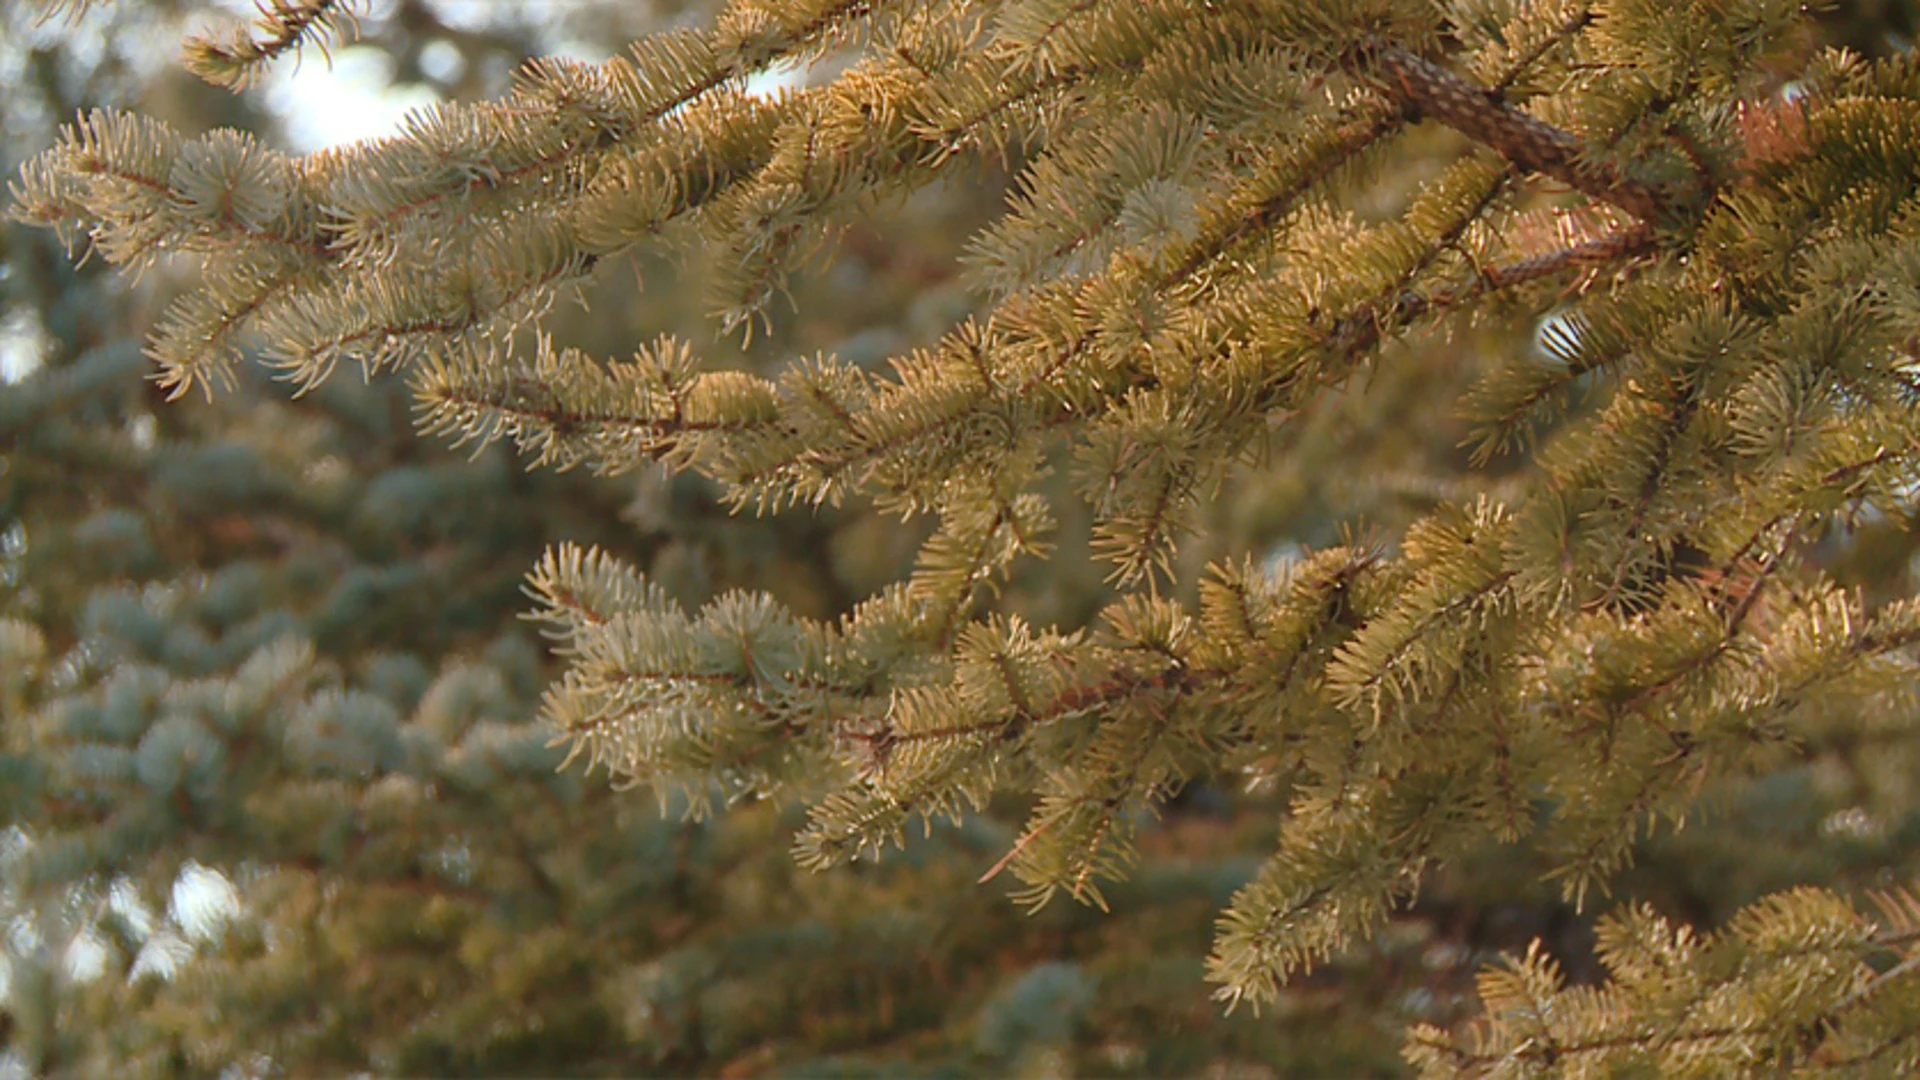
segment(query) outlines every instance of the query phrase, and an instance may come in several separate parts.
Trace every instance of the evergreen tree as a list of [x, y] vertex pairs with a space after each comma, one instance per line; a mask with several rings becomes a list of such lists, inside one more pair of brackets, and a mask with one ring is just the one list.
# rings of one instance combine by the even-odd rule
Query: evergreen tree
[[[1129, 865], [1167, 852], [1143, 818], [1226, 788], [1274, 811], [1272, 837], [1219, 916], [1206, 975], [1228, 1004], [1300, 1001], [1301, 973], [1369, 940], [1390, 947], [1395, 908], [1425, 889], [1410, 932], [1436, 967], [1459, 967], [1445, 945], [1501, 943], [1483, 920], [1501, 896], [1560, 911], [1526, 883], [1543, 878], [1575, 910], [1629, 899], [1595, 930], [1601, 981], [1567, 985], [1576, 950], [1547, 939], [1479, 979], [1485, 1013], [1414, 1027], [1404, 1054], [1429, 1073], [1730, 1075], [1760, 1070], [1901, 1076], [1920, 1068], [1913, 646], [1920, 640], [1907, 524], [1915, 509], [1915, 341], [1920, 340], [1920, 61], [1821, 48], [1800, 5], [1767, 0], [1650, 4], [1632, 0], [736, 0], [708, 24], [648, 36], [604, 64], [535, 61], [503, 97], [418, 113], [396, 138], [298, 158], [229, 130], [196, 136], [131, 112], [99, 110], [27, 165], [15, 188], [16, 215], [136, 269], [186, 251], [200, 282], [158, 319], [146, 350], [174, 398], [248, 381], [235, 361], [256, 348], [265, 364], [310, 393], [264, 411], [316, 408], [340, 361], [402, 374], [425, 426], [497, 463], [501, 441], [540, 465], [620, 476], [659, 463], [712, 484], [732, 509], [870, 532], [875, 515], [930, 523], [899, 580], [693, 597], [587, 519], [571, 541], [554, 544], [527, 579], [565, 671], [545, 690], [542, 721], [587, 765], [674, 806], [806, 807], [793, 854], [807, 868], [832, 867], [904, 842], [905, 833], [1021, 799], [1026, 824], [980, 867], [1031, 907], [1061, 895], [1105, 908]], [[381, 821], [430, 822], [416, 801], [445, 798], [471, 720], [436, 719], [430, 695], [352, 686], [239, 615], [201, 609], [217, 589], [102, 603], [92, 624], [129, 658], [89, 683], [29, 621], [9, 623], [17, 786], [73, 851], [35, 871], [65, 882], [125, 872], [126, 851], [192, 824], [208, 861], [254, 860], [265, 877], [324, 860], [329, 870], [457, 883], [463, 862], [542, 867], [543, 840], [425, 824], [434, 842], [397, 853]], [[973, 299], [934, 339], [813, 354], [799, 328], [833, 300], [810, 270], [1002, 169], [1018, 176], [962, 258]], [[691, 256], [729, 345], [637, 334], [630, 360], [569, 338], [555, 299], [608, 285], [661, 247]], [[281, 769], [313, 797], [243, 815], [247, 843], [223, 849], [195, 807], [249, 728], [273, 732]], [[333, 0], [278, 0], [254, 38], [198, 44], [193, 64], [234, 86], [341, 16]], [[490, 947], [566, 982], [642, 932], [591, 924], [562, 948], [536, 905], [486, 928]], [[487, 577], [461, 561], [392, 606], [369, 588], [340, 633], [379, 637], [378, 612], [445, 618], [486, 591]], [[470, 489], [459, 505], [574, 534], [570, 475]], [[1030, 969], [976, 1045], [1078, 1013], [1074, 968]], [[441, 1001], [404, 1022], [415, 1039], [455, 1054], [503, 1000], [479, 994], [467, 1014]], [[695, 977], [659, 960], [612, 998], [693, 1009]], [[821, 948], [874, 950], [843, 971], [889, 970], [911, 954], [911, 927], [891, 938], [870, 922]], [[256, 468], [226, 490], [291, 518], [308, 492], [279, 490]], [[646, 859], [586, 858], [568, 887], [591, 895]], [[496, 772], [541, 771], [538, 739], [514, 728], [525, 755], [487, 753]], [[395, 490], [361, 513], [376, 532], [421, 505]], [[509, 1058], [381, 1059], [394, 1067], [501, 1067]], [[197, 482], [225, 476], [165, 446], [153, 468], [191, 468]], [[200, 671], [164, 693], [138, 660]], [[749, 79], [804, 68], [805, 84], [768, 96]], [[462, 700], [510, 708], [510, 675]], [[877, 576], [815, 560], [810, 583]], [[285, 446], [280, 468], [309, 469], [318, 445]], [[1744, 868], [1733, 880], [1687, 882], [1717, 861]], [[543, 781], [587, 802], [578, 770]], [[246, 1048], [196, 1043], [197, 1062]]]
[[[69, 267], [51, 232], [12, 226], [4, 232], [9, 350], [40, 367], [0, 389], [0, 518], [7, 525], [5, 734], [0, 789], [9, 824], [0, 879], [0, 1076], [456, 1074], [644, 1075], [763, 1071], [1003, 1073], [1060, 1062], [1161, 1073], [1256, 1061], [1320, 1072], [1378, 1068], [1389, 1053], [1369, 1040], [1370, 1008], [1336, 1002], [1302, 1013], [1300, 1031], [1350, 1013], [1341, 1038], [1290, 1045], [1286, 1030], [1209, 1010], [1200, 978], [1208, 918], [1243, 875], [1245, 819], [1196, 818], [1182, 859], [1136, 882], [1120, 919], [1064, 907], [1032, 920], [967, 888], [1013, 834], [992, 821], [918, 842], [906, 856], [862, 875], [807, 875], [784, 850], [801, 808], [763, 804], [697, 823], [557, 766], [564, 755], [536, 716], [538, 689], [557, 674], [519, 614], [528, 559], [558, 538], [600, 544], [649, 569], [689, 605], [737, 588], [774, 588], [791, 607], [824, 618], [905, 567], [915, 540], [867, 513], [731, 518], [699, 477], [524, 474], [504, 449], [450, 453], [408, 433], [408, 389], [398, 380], [335, 379], [296, 399], [247, 367], [225, 393], [168, 404], [140, 374], [139, 330], [193, 278], [179, 260], [155, 262], [129, 291], [96, 259]], [[0, 62], [22, 66], [0, 155], [45, 147], [77, 103], [123, 102], [195, 135], [220, 122], [277, 134], [248, 101], [133, 62], [165, 8], [95, 8], [80, 27], [32, 27], [32, 11], [8, 9]], [[832, 277], [796, 288], [814, 314], [761, 338], [744, 362], [771, 368], [797, 348], [872, 355], [939, 334], [965, 300], [952, 257], [997, 201], [986, 189], [904, 210], [910, 245], [867, 233]], [[643, 297], [616, 272], [586, 310], [552, 312], [546, 325], [596, 348], [703, 320], [660, 262]], [[363, 25], [361, 44], [405, 57], [436, 41], [459, 43], [470, 74], [529, 45], [514, 25], [455, 29], [405, 13]]]

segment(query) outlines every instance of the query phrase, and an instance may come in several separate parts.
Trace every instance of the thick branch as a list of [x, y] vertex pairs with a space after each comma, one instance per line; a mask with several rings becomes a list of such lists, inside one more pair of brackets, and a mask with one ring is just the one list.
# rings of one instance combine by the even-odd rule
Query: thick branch
[[1590, 196], [1624, 210], [1649, 223], [1676, 216], [1669, 193], [1624, 175], [1610, 166], [1585, 156], [1579, 139], [1502, 101], [1497, 93], [1478, 87], [1457, 75], [1404, 50], [1384, 46], [1372, 54], [1382, 89], [1405, 109], [1427, 116], [1497, 151], [1521, 167], [1555, 178]]

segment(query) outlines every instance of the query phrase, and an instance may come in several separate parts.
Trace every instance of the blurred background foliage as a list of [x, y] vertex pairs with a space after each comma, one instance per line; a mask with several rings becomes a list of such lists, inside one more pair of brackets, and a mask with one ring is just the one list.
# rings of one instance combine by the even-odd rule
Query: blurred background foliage
[[[976, 880], [1013, 841], [1021, 807], [932, 834], [880, 862], [816, 876], [795, 870], [787, 851], [798, 808], [751, 804], [701, 822], [560, 764], [533, 712], [554, 664], [518, 616], [522, 574], [550, 542], [600, 544], [694, 605], [735, 587], [770, 591], [799, 614], [830, 618], [906, 571], [920, 535], [857, 504], [762, 518], [727, 513], [701, 478], [529, 473], [500, 445], [474, 455], [415, 436], [405, 384], [343, 375], [298, 398], [257, 371], [210, 400], [162, 403], [139, 350], [143, 331], [188, 269], [163, 265], [130, 288], [66, 256], [50, 234], [8, 225], [0, 235], [0, 632], [0, 1076], [647, 1075], [1394, 1075], [1407, 1022], [1451, 1023], [1472, 1012], [1471, 974], [1492, 955], [1539, 936], [1575, 979], [1593, 979], [1592, 919], [1625, 897], [1709, 926], [1760, 894], [1801, 881], [1886, 886], [1920, 868], [1920, 767], [1909, 744], [1856, 739], [1761, 784], [1703, 794], [1707, 816], [1678, 835], [1651, 840], [1610, 899], [1580, 914], [1564, 904], [1526, 848], [1497, 847], [1436, 874], [1381, 939], [1294, 983], [1281, 1010], [1223, 1015], [1201, 977], [1215, 913], [1275, 843], [1282, 793], [1192, 786], [1143, 829], [1141, 867], [1109, 896], [1112, 915], [1060, 902], [1031, 917]], [[348, 103], [282, 80], [234, 96], [185, 75], [171, 49], [206, 7], [194, 0], [127, 0], [48, 22], [28, 3], [0, 7], [0, 166], [10, 176], [79, 108], [126, 105], [191, 132], [229, 124], [308, 149], [342, 109], [500, 94], [521, 58], [556, 51], [600, 57], [647, 30], [710, 16], [707, 4], [615, 1], [378, 4], [334, 54], [363, 84]], [[1252, 550], [1277, 563], [1371, 528], [1385, 535], [1502, 469], [1471, 471], [1457, 402], [1485, 366], [1533, 345], [1537, 327], [1495, 317], [1448, 340], [1409, 340], [1420, 362], [1386, 364], [1300, 422], [1276, 429], [1273, 459], [1235, 477], [1182, 561]], [[850, 233], [751, 344], [713, 342], [761, 371], [822, 350], [868, 366], [935, 337], [976, 303], [957, 278], [968, 237], [999, 210], [1008, 178], [994, 173], [933, 189]], [[560, 343], [615, 357], [663, 331], [713, 341], [698, 254], [604, 267], [581, 305], [547, 320]], [[1913, 522], [1880, 517], [1834, 531], [1813, 554], [1842, 581], [1881, 599], [1917, 588]], [[1084, 550], [1085, 522], [1063, 521], [1060, 555], [1014, 580], [1006, 604], [1043, 624], [1081, 626], [1108, 596]], [[1821, 16], [1829, 39], [1869, 53], [1908, 49], [1917, 19], [1912, 0], [1856, 0]]]

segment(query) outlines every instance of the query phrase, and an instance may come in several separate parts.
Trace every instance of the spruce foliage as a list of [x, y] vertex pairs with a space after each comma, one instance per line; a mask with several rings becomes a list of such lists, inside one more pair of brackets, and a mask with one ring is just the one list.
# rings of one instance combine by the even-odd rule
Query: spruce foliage
[[[1011, 874], [1032, 907], [1064, 896], [1099, 906], [1130, 868], [1143, 816], [1197, 782], [1282, 794], [1278, 845], [1220, 913], [1207, 975], [1226, 1004], [1274, 1004], [1291, 979], [1376, 934], [1419, 885], [1499, 843], [1523, 845], [1569, 901], [1595, 905], [1645, 842], [1755, 778], [1875, 755], [1910, 766], [1920, 608], [1903, 577], [1861, 575], [1863, 536], [1911, 517], [1920, 456], [1920, 60], [1822, 50], [1800, 4], [1549, 0], [735, 0], [710, 25], [649, 36], [606, 64], [534, 61], [501, 100], [433, 107], [386, 140], [295, 158], [228, 130], [192, 137], [130, 112], [92, 111], [19, 174], [14, 213], [133, 271], [179, 251], [199, 259], [203, 281], [158, 320], [147, 349], [170, 396], [230, 385], [247, 350], [306, 392], [344, 363], [405, 378], [425, 429], [474, 447], [510, 441], [530, 463], [619, 475], [656, 463], [709, 478], [732, 509], [789, 516], [854, 504], [932, 523], [908, 574], [839, 611], [810, 615], [744, 590], [690, 608], [614, 552], [556, 543], [528, 576], [534, 616], [567, 664], [541, 708], [576, 760], [698, 810], [767, 798], [806, 805], [793, 855], [811, 869], [880, 854], [923, 826], [1021, 795], [1027, 824], [983, 875]], [[1431, 1075], [1723, 1074], [1780, 1069], [1899, 1076], [1920, 1068], [1914, 900], [1891, 879], [1879, 891], [1779, 890], [1699, 933], [1635, 905], [1602, 924], [1605, 987], [1568, 986], [1539, 951], [1484, 975], [1482, 1024], [1461, 1036], [1416, 1028], [1406, 1057]], [[548, 312], [612, 263], [661, 246], [699, 253], [721, 325], [748, 341], [785, 319], [782, 296], [861, 221], [1000, 167], [1018, 173], [1004, 213], [974, 236], [964, 266], [979, 302], [935, 340], [876, 365], [819, 354], [764, 372], [709, 362], [707, 344], [662, 337], [616, 359], [554, 340]], [[1379, 524], [1275, 560], [1221, 541], [1216, 509], [1310, 467], [1316, 492]], [[1363, 433], [1368, 396], [1407, 390], [1423, 365], [1443, 369], [1415, 424], [1460, 444], [1367, 477], [1364, 456], [1327, 450]], [[1094, 563], [1107, 585], [1093, 611], [1037, 613], [1013, 593], [1038, 560]], [[307, 3], [211, 75], [235, 85], [335, 9]], [[1912, 779], [1860, 766], [1858, 803], [1910, 821]], [[756, 74], [809, 69], [799, 88], [749, 93]], [[191, 798], [194, 735], [181, 727], [179, 787]]]
[[[168, 298], [196, 281], [188, 260], [160, 260], [130, 283], [97, 258], [69, 264], [51, 231], [9, 224], [0, 233], [0, 663], [0, 927], [0, 1076], [454, 1075], [969, 1074], [1058, 1066], [1166, 1074], [1248, 1062], [1308, 1073], [1378, 1070], [1393, 1049], [1374, 1038], [1370, 1006], [1330, 1002], [1283, 1027], [1211, 1011], [1200, 976], [1211, 916], [1272, 830], [1249, 815], [1195, 817], [1173, 860], [1119, 888], [1117, 916], [1063, 904], [1039, 918], [981, 899], [972, 879], [1015, 839], [1009, 818], [917, 840], [884, 866], [831, 875], [799, 871], [785, 850], [802, 808], [764, 803], [695, 822], [571, 769], [538, 716], [538, 692], [558, 671], [521, 614], [529, 558], [564, 538], [617, 553], [694, 607], [728, 590], [775, 588], [794, 611], [828, 615], [911, 561], [914, 541], [850, 512], [731, 518], [699, 477], [521, 470], [504, 444], [473, 455], [415, 437], [403, 380], [335, 378], [296, 398], [247, 365], [223, 393], [168, 404], [143, 375], [139, 336]], [[34, 10], [0, 6], [0, 70], [29, 75], [0, 101], [0, 172], [47, 145], [77, 105], [129, 100], [184, 132], [240, 124], [273, 140], [277, 126], [251, 104], [178, 72], [113, 63], [151, 41], [162, 6], [96, 6], [78, 27], [33, 26]], [[959, 244], [997, 200], [986, 190], [912, 208], [911, 248], [869, 234], [858, 262], [794, 289], [816, 316], [761, 335], [752, 364], [864, 334], [870, 354], [945, 324], [959, 287], [943, 279]], [[703, 318], [669, 274], [638, 295], [619, 273], [603, 276], [590, 309], [557, 310], [545, 325], [596, 351]], [[425, 35], [469, 49], [472, 70], [532, 46], [511, 22], [484, 33], [369, 19], [361, 45], [404, 57]], [[1357, 1021], [1333, 1039], [1289, 1039], [1338, 1015]], [[597, 18], [641, 18], [618, 2]]]

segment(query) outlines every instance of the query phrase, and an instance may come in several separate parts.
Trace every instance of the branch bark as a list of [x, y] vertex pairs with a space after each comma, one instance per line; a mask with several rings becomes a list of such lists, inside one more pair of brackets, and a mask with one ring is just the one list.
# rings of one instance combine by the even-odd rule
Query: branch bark
[[1435, 64], [1400, 48], [1380, 47], [1371, 53], [1376, 79], [1382, 90], [1405, 111], [1431, 118], [1499, 152], [1518, 166], [1556, 179], [1600, 201], [1609, 203], [1649, 223], [1678, 217], [1671, 193], [1628, 176], [1585, 155], [1581, 140], [1504, 102], [1497, 92], [1484, 89]]

